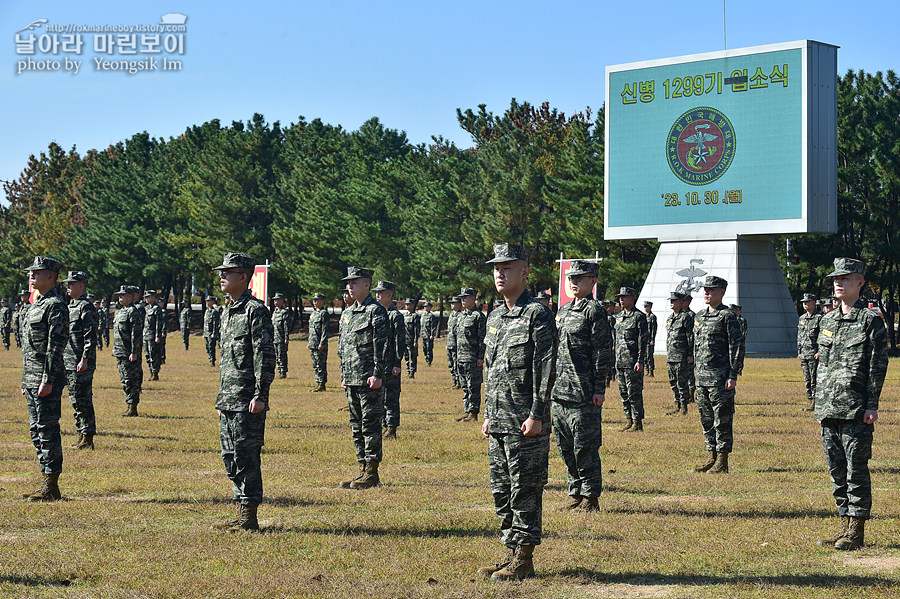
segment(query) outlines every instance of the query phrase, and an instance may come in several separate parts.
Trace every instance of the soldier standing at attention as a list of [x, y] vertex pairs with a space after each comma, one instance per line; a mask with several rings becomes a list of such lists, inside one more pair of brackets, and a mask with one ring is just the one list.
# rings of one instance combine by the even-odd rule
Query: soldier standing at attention
[[103, 305], [102, 301], [98, 299], [93, 302], [95, 308], [97, 312], [97, 349], [102, 350], [104, 346], [104, 333], [108, 338], [109, 316], [109, 312]]
[[476, 292], [473, 288], [463, 287], [460, 294], [463, 310], [457, 318], [456, 325], [456, 360], [458, 377], [464, 393], [463, 401], [464, 414], [455, 420], [463, 422], [476, 422], [481, 408], [481, 387], [483, 380], [483, 370], [485, 351], [486, 319], [483, 313], [475, 308]]
[[216, 365], [216, 347], [220, 333], [220, 312], [216, 305], [214, 296], [208, 296], [206, 299], [206, 310], [203, 321], [203, 333], [210, 366], [213, 367]]
[[384, 392], [384, 414], [382, 422], [382, 437], [396, 439], [396, 434], [400, 421], [401, 368], [402, 350], [406, 346], [404, 317], [392, 304], [393, 295], [395, 288], [395, 283], [388, 281], [379, 281], [373, 290], [376, 294], [376, 299], [387, 311], [388, 334], [385, 361], [385, 370], [382, 388]]
[[742, 365], [739, 360], [741, 337], [740, 325], [735, 314], [721, 302], [727, 287], [727, 281], [717, 276], [707, 275], [704, 282], [704, 300], [707, 306], [694, 316], [694, 351], [698, 394], [697, 402], [708, 454], [706, 463], [694, 468], [694, 472], [725, 473], [729, 471], [728, 458], [733, 446], [733, 419], [736, 382]]
[[[689, 382], [690, 396], [690, 403], [695, 402], [696, 388], [695, 363], [690, 364], [690, 378]], [[689, 307], [693, 299], [691, 292], [683, 292], [684, 301], [682, 309], [688, 314], [692, 321], [695, 321], [696, 313]]]
[[162, 343], [165, 329], [165, 323], [163, 312], [158, 304], [158, 298], [155, 290], [147, 290], [144, 295], [146, 303], [143, 337], [145, 356], [150, 374], [150, 381], [158, 381], [163, 355]]
[[183, 300], [183, 307], [179, 314], [179, 327], [181, 331], [184, 347], [186, 351], [189, 349], [190, 333], [190, 326], [192, 314], [191, 304], [189, 299]]
[[291, 320], [291, 313], [285, 306], [285, 297], [282, 293], [278, 292], [272, 297], [274, 308], [272, 315], [272, 322], [274, 329], [274, 341], [276, 366], [278, 373], [278, 378], [283, 379], [287, 378], [288, 366], [288, 345]]
[[822, 298], [817, 301], [817, 305], [823, 315], [823, 316], [828, 313], [832, 310], [832, 301], [826, 298]]
[[15, 305], [12, 317], [12, 329], [17, 348], [21, 348], [21, 322], [23, 314], [29, 304], [30, 293], [26, 290], [20, 290], [20, 301]]
[[97, 341], [98, 335], [97, 324], [98, 320], [96, 309], [85, 293], [88, 274], [82, 271], [69, 271], [68, 277], [62, 282], [68, 285], [68, 295], [71, 299], [68, 308], [69, 334], [64, 353], [64, 362], [70, 402], [73, 407], [76, 429], [80, 437], [73, 447], [77, 449], [94, 449], [93, 439], [96, 432], [95, 412], [93, 404], [92, 385], [96, 364]]
[[645, 301], [643, 304], [645, 315], [647, 320], [649, 344], [646, 364], [647, 368], [647, 373], [649, 377], [654, 377], [655, 365], [654, 350], [655, 352], [655, 341], [658, 329], [658, 324], [657, 317], [652, 311], [653, 302]]
[[539, 303], [550, 309], [551, 305], [552, 296], [545, 291], [541, 290], [533, 297]]
[[447, 344], [446, 348], [447, 354], [447, 361], [453, 383], [450, 389], [460, 389], [461, 387], [457, 367], [456, 335], [458, 320], [462, 308], [461, 299], [457, 296], [452, 296], [449, 300], [451, 311], [448, 317], [447, 328]]
[[574, 260], [567, 274], [575, 298], [560, 308], [556, 317], [557, 343], [556, 379], [552, 391], [552, 412], [554, 436], [561, 456], [565, 462], [567, 473], [569, 502], [563, 509], [571, 510], [581, 506], [588, 511], [599, 511], [598, 500], [602, 490], [602, 473], [599, 449], [602, 444], [602, 405], [605, 400], [607, 372], [611, 365], [612, 349], [609, 336], [607, 312], [591, 297], [599, 269], [598, 263]]
[[407, 298], [406, 303], [406, 314], [404, 315], [406, 344], [405, 349], [405, 355], [408, 378], [413, 379], [417, 370], [418, 345], [418, 341], [421, 331], [421, 320], [416, 311], [418, 300], [411, 298]]
[[122, 285], [120, 290], [113, 294], [118, 297], [119, 305], [115, 312], [113, 325], [114, 331], [113, 355], [117, 360], [117, 367], [125, 395], [127, 407], [121, 417], [134, 417], [138, 416], [137, 406], [139, 402], [143, 376], [143, 371], [140, 359], [142, 338], [142, 323], [133, 301], [136, 288], [129, 285]]
[[666, 324], [667, 338], [667, 374], [674, 398], [674, 408], [665, 415], [687, 414], [687, 408], [691, 398], [690, 389], [690, 382], [694, 359], [694, 321], [690, 313], [685, 310], [685, 296], [678, 292], [670, 292], [669, 300], [672, 313], [667, 320]]
[[736, 315], [741, 329], [741, 342], [739, 354], [739, 359], [740, 369], [737, 374], [741, 376], [744, 362], [746, 341], [748, 327], [747, 321], [741, 314], [742, 310], [742, 306], [738, 304], [731, 304], [730, 307], [731, 311]]
[[233, 499], [238, 505], [238, 519], [215, 524], [211, 528], [230, 532], [259, 531], [257, 509], [263, 498], [263, 485], [261, 471], [261, 450], [263, 446], [270, 387], [275, 375], [275, 360], [273, 342], [274, 331], [269, 311], [262, 301], [252, 296], [249, 287], [256, 263], [249, 255], [241, 253], [226, 253], [222, 264], [212, 269], [219, 271], [221, 289], [233, 299], [223, 314], [221, 322], [222, 351], [220, 369], [220, 389], [214, 405], [220, 416], [221, 455], [228, 476], [232, 483]]
[[65, 384], [65, 371], [63, 355], [68, 335], [68, 311], [56, 288], [61, 263], [52, 258], [37, 256], [31, 266], [24, 270], [30, 271], [30, 284], [41, 296], [30, 306], [21, 324], [23, 344], [23, 372], [21, 392], [25, 396], [29, 414], [30, 435], [39, 461], [43, 479], [41, 487], [33, 493], [22, 495], [28, 501], [54, 501], [62, 498], [57, 481], [64, 465], [59, 422], [61, 411], [61, 401], [62, 389]]
[[815, 407], [815, 395], [818, 358], [818, 340], [820, 325], [823, 315], [816, 310], [816, 296], [811, 293], [805, 293], [802, 298], [802, 305], [805, 311], [799, 318], [797, 339], [798, 355], [804, 377], [807, 401], [804, 411], [813, 411]]
[[646, 316], [635, 307], [637, 293], [635, 289], [628, 287], [622, 287], [616, 297], [622, 308], [616, 317], [615, 344], [615, 359], [619, 389], [626, 418], [626, 424], [619, 430], [634, 432], [643, 431], [644, 408], [643, 403], [643, 372], [649, 349], [649, 337]]
[[838, 257], [834, 262], [834, 271], [827, 275], [832, 278], [835, 296], [841, 305], [821, 319], [818, 342], [819, 362], [815, 399], [815, 419], [821, 423], [823, 446], [830, 474], [834, 496], [842, 523], [838, 536], [820, 541], [819, 545], [832, 544], [838, 550], [854, 550], [863, 546], [865, 522], [871, 514], [871, 483], [868, 462], [871, 456], [874, 426], [878, 419], [879, 400], [888, 365], [886, 327], [880, 315], [867, 307], [860, 297], [865, 284], [865, 266], [860, 260]]
[[380, 484], [378, 470], [382, 457], [382, 423], [384, 412], [384, 397], [382, 386], [385, 375], [386, 357], [388, 345], [388, 316], [385, 308], [370, 296], [373, 272], [369, 269], [349, 266], [345, 278], [349, 298], [353, 303], [344, 310], [341, 317], [338, 354], [341, 372], [341, 386], [346, 390], [353, 438], [359, 470], [358, 476], [340, 483], [341, 488], [367, 489]]
[[424, 308], [425, 313], [421, 317], [421, 334], [423, 354], [425, 358], [427, 365], [431, 366], [434, 356], [433, 347], [434, 349], [434, 341], [437, 335], [440, 319], [437, 315], [432, 312], [433, 304], [426, 301]]
[[[604, 300], [600, 302], [607, 314], [609, 325], [610, 344], [615, 352], [615, 330], [616, 320], [614, 314], [615, 302], [610, 300]], [[612, 381], [616, 377], [615, 356], [613, 356], [613, 361], [611, 366], [608, 370], [607, 381], [606, 386], [609, 387]]]
[[316, 385], [311, 392], [324, 392], [327, 379], [327, 327], [329, 319], [328, 311], [324, 308], [325, 296], [321, 293], [316, 293], [312, 299], [313, 309], [308, 324], [308, 347], [311, 353], [311, 361], [316, 380]]
[[509, 244], [494, 245], [493, 271], [495, 287], [505, 300], [505, 306], [492, 311], [487, 325], [486, 352], [485, 418], [481, 431], [489, 441], [490, 478], [496, 513], [500, 519], [503, 553], [499, 563], [478, 569], [478, 573], [499, 581], [520, 580], [534, 576], [533, 553], [542, 536], [542, 492], [547, 482], [550, 439], [550, 402], [555, 372], [555, 327], [552, 313], [530, 296], [526, 289], [530, 269], [522, 248]]
[[6, 350], [9, 351], [10, 347], [10, 338], [12, 329], [13, 311], [9, 305], [9, 299], [4, 297], [0, 302], [0, 329], [0, 334], [2, 334], [2, 341]]

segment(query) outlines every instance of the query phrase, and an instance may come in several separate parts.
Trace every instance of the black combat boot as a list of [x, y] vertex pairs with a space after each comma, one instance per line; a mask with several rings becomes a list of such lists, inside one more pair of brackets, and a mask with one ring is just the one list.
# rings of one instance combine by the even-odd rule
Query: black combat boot
[[706, 472], [716, 463], [717, 457], [717, 452], [714, 450], [709, 450], [706, 462], [701, 465], [696, 466], [691, 470], [694, 472]]
[[841, 516], [841, 522], [839, 530], [834, 535], [824, 539], [819, 540], [816, 544], [819, 546], [828, 547], [834, 547], [838, 540], [842, 539], [846, 535], [849, 525], [850, 517], [845, 515], [846, 516]]
[[847, 531], [844, 536], [836, 540], [834, 545], [835, 549], [851, 551], [861, 548], [864, 544], [864, 533], [865, 519], [857, 517], [850, 516]]
[[522, 545], [517, 548], [511, 562], [505, 567], [495, 572], [491, 576], [491, 580], [504, 581], [511, 581], [534, 577], [533, 558], [534, 545]]

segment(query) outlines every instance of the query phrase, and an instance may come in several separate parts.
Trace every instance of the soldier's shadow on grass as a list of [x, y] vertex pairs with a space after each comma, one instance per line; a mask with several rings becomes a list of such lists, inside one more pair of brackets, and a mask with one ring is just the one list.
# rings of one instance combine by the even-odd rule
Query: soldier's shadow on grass
[[72, 583], [68, 578], [60, 576], [42, 576], [36, 575], [28, 576], [8, 574], [0, 574], [0, 584], [8, 583], [17, 585], [30, 586], [68, 586]]
[[143, 413], [141, 417], [152, 420], [194, 420], [198, 419], [207, 420], [212, 420], [212, 417], [204, 416], [171, 415], [165, 414], [153, 414]]
[[633, 506], [625, 507], [609, 506], [604, 509], [609, 513], [634, 514], [719, 518], [726, 517], [731, 518], [736, 517], [748, 519], [803, 519], [812, 517], [825, 518], [834, 518], [834, 510], [818, 509], [790, 510], [778, 509], [732, 509], [722, 505], [715, 507], [702, 507], [695, 505], [655, 505], [653, 506]]
[[272, 534], [283, 533], [296, 533], [330, 535], [347, 536], [354, 536], [363, 535], [377, 537], [388, 537], [392, 538], [401, 537], [426, 538], [483, 538], [496, 539], [499, 533], [496, 527], [463, 528], [459, 527], [451, 527], [436, 529], [407, 529], [400, 527], [381, 528], [368, 526], [329, 526], [315, 525], [306, 527], [302, 526], [291, 526], [273, 525], [265, 528], [263, 532]]
[[701, 575], [631, 574], [626, 573], [608, 574], [583, 568], [571, 568], [560, 571], [559, 576], [577, 579], [582, 582], [605, 584], [652, 585], [668, 586], [672, 585], [695, 586], [725, 585], [744, 584], [756, 587], [769, 585], [778, 586], [795, 586], [817, 588], [861, 588], [880, 586], [893, 588], [898, 585], [895, 580], [878, 576], [811, 574], [762, 575], [758, 576], [748, 575], [724, 576]]
[[146, 435], [128, 432], [106, 431], [97, 436], [98, 440], [107, 437], [123, 439], [136, 439], [149, 440], [172, 441], [179, 441], [183, 440], [177, 437], [157, 435]]
[[[234, 502], [228, 497], [205, 498], [201, 500], [191, 498], [175, 497], [164, 497], [162, 498], [144, 499], [136, 500], [135, 503], [143, 503], [165, 505], [191, 505], [195, 506], [212, 505], [226, 505], [233, 506]], [[287, 507], [300, 507], [331, 506], [343, 503], [335, 500], [309, 499], [296, 497], [280, 496], [266, 497], [262, 506]]]

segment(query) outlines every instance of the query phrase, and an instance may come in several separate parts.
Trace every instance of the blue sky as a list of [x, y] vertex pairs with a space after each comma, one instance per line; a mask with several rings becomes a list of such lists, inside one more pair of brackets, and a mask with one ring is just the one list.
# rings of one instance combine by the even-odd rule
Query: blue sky
[[[579, 2], [396, 0], [299, 0], [290, 2], [244, 1], [87, 2], [2, 0], [0, 8], [0, 108], [3, 124], [0, 140], [0, 180], [17, 178], [30, 155], [40, 153], [52, 141], [81, 152], [109, 145], [146, 129], [153, 137], [175, 136], [189, 126], [217, 118], [225, 122], [249, 119], [255, 111], [286, 126], [302, 115], [353, 129], [375, 115], [388, 127], [404, 130], [413, 143], [427, 142], [436, 134], [468, 147], [470, 139], [458, 126], [454, 110], [484, 103], [494, 112], [503, 112], [512, 97], [538, 104], [544, 101], [568, 113], [603, 106], [606, 65], [721, 50], [723, 46], [723, 4], [721, 0], [618, 2], [599, 0]], [[839, 45], [839, 69], [900, 70], [900, 4], [896, 0], [863, 2], [826, 0], [726, 0], [727, 46], [733, 48], [807, 39]], [[48, 25], [134, 25], [159, 23], [161, 15], [175, 12], [187, 15], [184, 55], [167, 55], [182, 61], [182, 71], [127, 73], [95, 70], [91, 47], [69, 57], [82, 61], [79, 73], [18, 71], [16, 32], [37, 19], [48, 19]], [[94, 34], [84, 34], [85, 46], [91, 46]], [[42, 57], [63, 60], [64, 53]]]

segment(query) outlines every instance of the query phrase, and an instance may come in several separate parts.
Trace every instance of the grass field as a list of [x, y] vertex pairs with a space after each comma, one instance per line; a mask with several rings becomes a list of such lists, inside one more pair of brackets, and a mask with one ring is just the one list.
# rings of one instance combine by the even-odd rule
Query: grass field
[[617, 390], [608, 393], [604, 430], [604, 490], [599, 514], [557, 512], [565, 499], [564, 465], [552, 447], [549, 482], [544, 495], [544, 542], [534, 554], [538, 579], [512, 585], [476, 579], [474, 569], [495, 560], [500, 545], [488, 482], [487, 445], [476, 424], [452, 421], [461, 411], [461, 392], [450, 390], [442, 339], [438, 343], [434, 367], [422, 365], [416, 380], [404, 380], [399, 440], [385, 442], [380, 488], [365, 491], [339, 490], [338, 482], [357, 469], [332, 342], [327, 393], [311, 394], [310, 359], [304, 341], [291, 342], [289, 379], [273, 382], [263, 469], [266, 499], [259, 512], [263, 533], [230, 535], [211, 531], [209, 525], [233, 513], [228, 482], [219, 455], [218, 422], [213, 406], [219, 372], [207, 366], [202, 339], [194, 337], [189, 353], [171, 336], [160, 382], [145, 382], [138, 419], [119, 418], [125, 404], [113, 360], [106, 348], [100, 357], [93, 390], [99, 431], [94, 452], [68, 449], [75, 439], [71, 410], [65, 397], [62, 422], [65, 463], [60, 484], [65, 500], [47, 504], [27, 503], [19, 497], [39, 483], [38, 467], [29, 436], [25, 399], [19, 394], [21, 359], [18, 350], [0, 351], [0, 597], [363, 597], [370, 599], [401, 597], [531, 597], [554, 598], [623, 597], [900, 597], [900, 429], [897, 422], [898, 372], [890, 367], [876, 432], [873, 461], [874, 515], [867, 529], [867, 547], [850, 555], [815, 546], [815, 540], [835, 529], [836, 520], [817, 423], [804, 411], [802, 375], [796, 360], [749, 359], [738, 386], [734, 452], [729, 475], [711, 476], [689, 472], [705, 455], [695, 405], [686, 416], [665, 417], [671, 399], [662, 360], [645, 386], [646, 419], [644, 434], [618, 433], [622, 414]]

